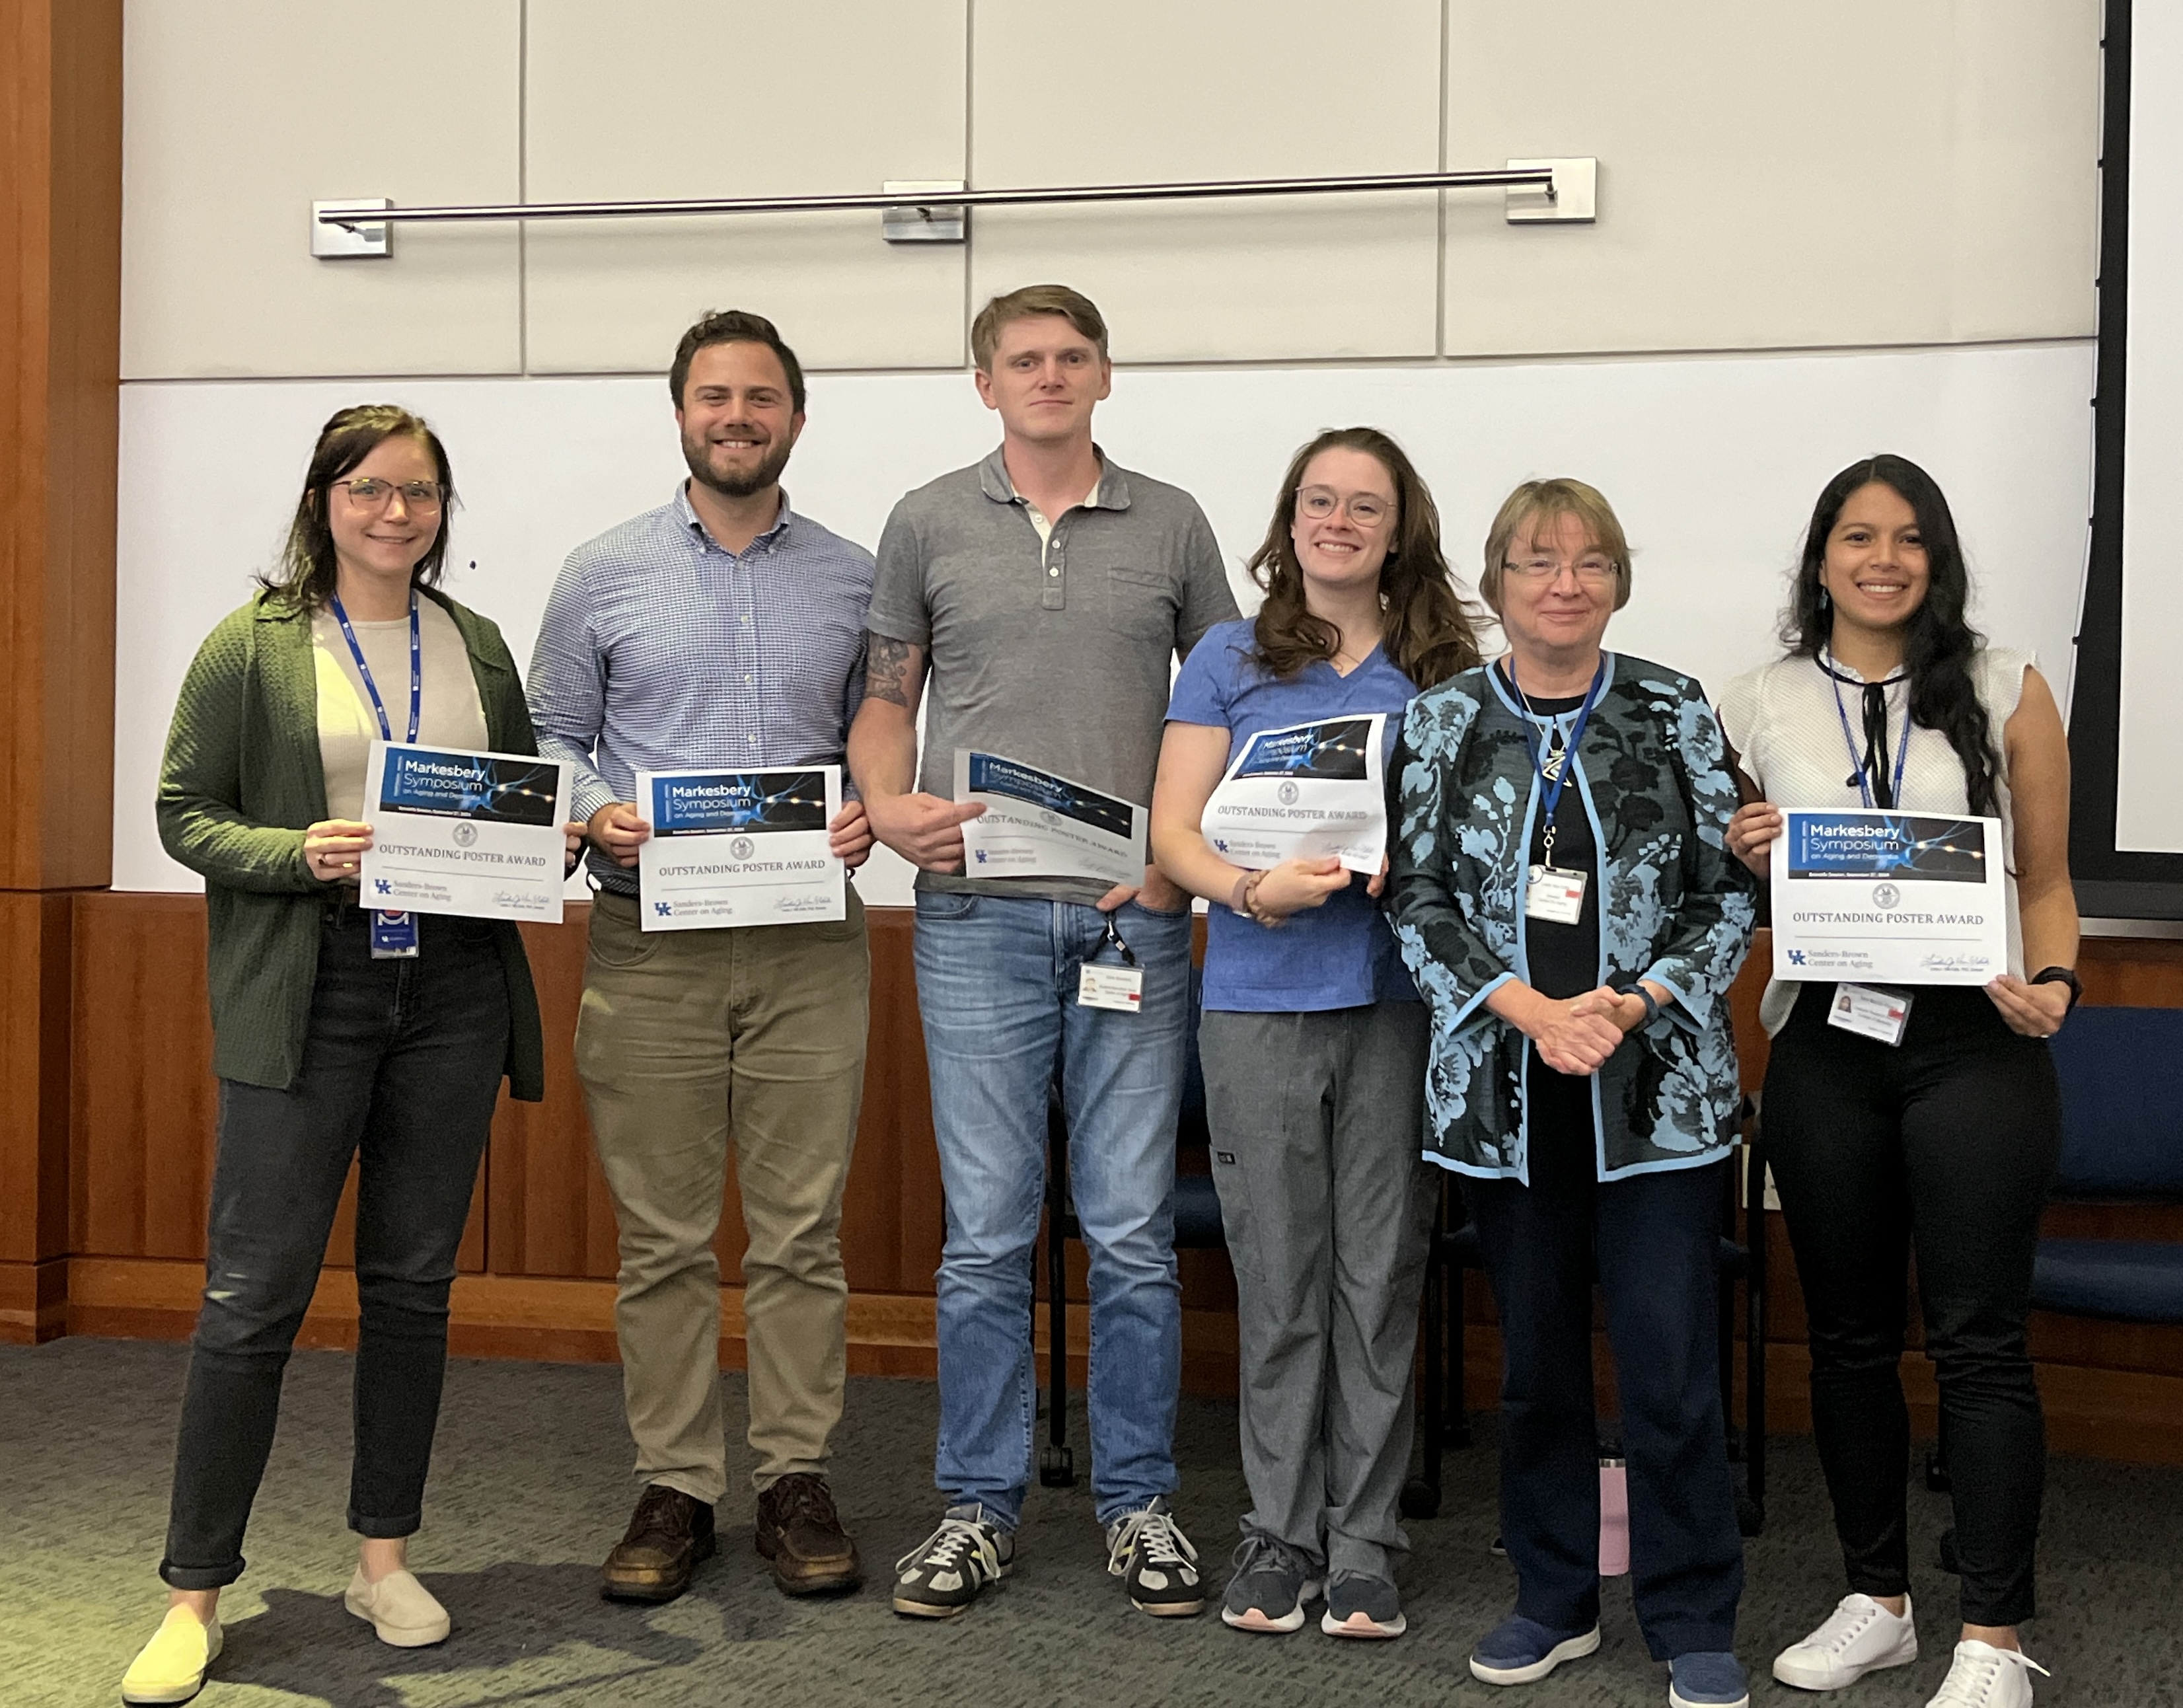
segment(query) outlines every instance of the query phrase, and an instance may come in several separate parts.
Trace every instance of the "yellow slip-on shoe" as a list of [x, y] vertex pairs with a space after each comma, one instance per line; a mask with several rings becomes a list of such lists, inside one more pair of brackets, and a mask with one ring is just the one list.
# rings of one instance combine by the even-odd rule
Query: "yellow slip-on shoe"
[[187, 1702], [202, 1689], [209, 1665], [222, 1652], [223, 1635], [218, 1619], [203, 1625], [185, 1606], [171, 1606], [157, 1633], [136, 1655], [121, 1683], [122, 1700], [131, 1705], [167, 1705]]

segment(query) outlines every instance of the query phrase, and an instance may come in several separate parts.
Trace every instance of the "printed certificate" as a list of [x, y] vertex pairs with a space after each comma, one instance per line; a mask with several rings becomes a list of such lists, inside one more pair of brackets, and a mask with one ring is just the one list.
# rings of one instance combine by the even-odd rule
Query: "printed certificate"
[[540, 758], [375, 741], [369, 750], [364, 815], [374, 829], [374, 843], [361, 860], [361, 905], [376, 910], [559, 922], [562, 918], [566, 843], [563, 827], [569, 816], [573, 782], [570, 765]]
[[959, 802], [979, 801], [987, 810], [963, 824], [966, 876], [971, 877], [1081, 876], [1136, 887], [1145, 882], [1147, 809], [997, 755], [958, 748], [955, 753], [953, 798]]
[[841, 920], [846, 916], [845, 867], [830, 851], [827, 826], [842, 808], [842, 767], [827, 765], [746, 771], [637, 771], [639, 812], [653, 828], [639, 851], [638, 872], [642, 930], [660, 932]]
[[1841, 981], [1891, 985], [1982, 985], [2008, 971], [2007, 900], [2000, 822], [1997, 819], [1939, 817], [1891, 809], [1786, 810], [1784, 832], [1772, 845], [1774, 976], [1783, 979]]
[[1249, 870], [1269, 869], [1289, 859], [1336, 856], [1346, 869], [1376, 875], [1386, 845], [1386, 816], [1383, 760], [1386, 713], [1332, 719], [1258, 732], [1244, 743], [1212, 795], [1201, 818], [1201, 829], [1211, 847], [1230, 863]]

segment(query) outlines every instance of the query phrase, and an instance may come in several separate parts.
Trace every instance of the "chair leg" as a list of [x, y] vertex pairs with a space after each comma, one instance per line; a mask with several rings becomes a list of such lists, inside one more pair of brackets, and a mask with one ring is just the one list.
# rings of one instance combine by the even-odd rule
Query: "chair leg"
[[1745, 1210], [1746, 1249], [1749, 1253], [1746, 1282], [1747, 1304], [1746, 1342], [1746, 1494], [1740, 1513], [1741, 1527], [1747, 1537], [1761, 1533], [1765, 1516], [1767, 1429], [1768, 1237], [1769, 1224], [1764, 1201], [1764, 1162], [1755, 1138], [1747, 1164], [1756, 1186]]
[[1400, 1498], [1401, 1512], [1407, 1517], [1430, 1518], [1437, 1515], [1441, 1494], [1446, 1297], [1447, 1269], [1437, 1227], [1426, 1270], [1422, 1319], [1423, 1363], [1420, 1377], [1419, 1431], [1423, 1442], [1422, 1476], [1406, 1483]]
[[1049, 1377], [1048, 1441], [1041, 1455], [1039, 1472], [1041, 1484], [1048, 1487], [1073, 1487], [1075, 1483], [1072, 1449], [1067, 1441], [1066, 1277], [1064, 1228], [1068, 1204], [1066, 1132], [1057, 1113], [1050, 1118], [1047, 1187], [1047, 1258], [1049, 1323]]

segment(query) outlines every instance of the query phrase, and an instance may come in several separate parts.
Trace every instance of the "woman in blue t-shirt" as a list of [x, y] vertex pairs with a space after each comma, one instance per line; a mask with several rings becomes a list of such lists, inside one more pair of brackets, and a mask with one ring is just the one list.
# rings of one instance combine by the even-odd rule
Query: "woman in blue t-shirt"
[[1479, 662], [1472, 620], [1448, 577], [1432, 497], [1399, 446], [1379, 430], [1355, 426], [1320, 434], [1288, 465], [1267, 537], [1248, 565], [1267, 595], [1258, 616], [1212, 628], [1185, 661], [1169, 705], [1150, 826], [1156, 862], [1172, 880], [1211, 902], [1201, 1042], [1217, 1187], [1239, 1294], [1241, 1457], [1252, 1499], [1222, 1618], [1244, 1631], [1294, 1632], [1324, 1583], [1323, 1631], [1339, 1637], [1391, 1638], [1405, 1629], [1390, 1559], [1408, 1545], [1396, 1519], [1410, 1443], [1410, 1383], [1418, 1305], [1437, 1184], [1421, 1166], [1427, 1019], [1379, 908], [1386, 822], [1380, 772], [1411, 697]]

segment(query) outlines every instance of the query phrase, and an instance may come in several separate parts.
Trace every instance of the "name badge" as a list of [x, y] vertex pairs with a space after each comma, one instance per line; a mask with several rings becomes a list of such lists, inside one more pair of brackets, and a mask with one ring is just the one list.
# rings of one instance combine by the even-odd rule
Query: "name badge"
[[1134, 1014], [1141, 1012], [1143, 977], [1142, 969], [1128, 965], [1102, 965], [1087, 962], [1080, 964], [1078, 1003], [1083, 1006]]
[[1525, 911], [1527, 917], [1551, 922], [1574, 925], [1580, 923], [1588, 874], [1580, 870], [1557, 869], [1548, 865], [1534, 865], [1530, 867]]
[[1913, 999], [1910, 992], [1897, 988], [1847, 983], [1837, 984], [1828, 1018], [1828, 1025], [1893, 1046], [1899, 1045], [1907, 1028], [1907, 1020]]
[[370, 954], [375, 959], [414, 958], [420, 954], [418, 921], [414, 913], [393, 910], [372, 910], [369, 915], [371, 923]]

